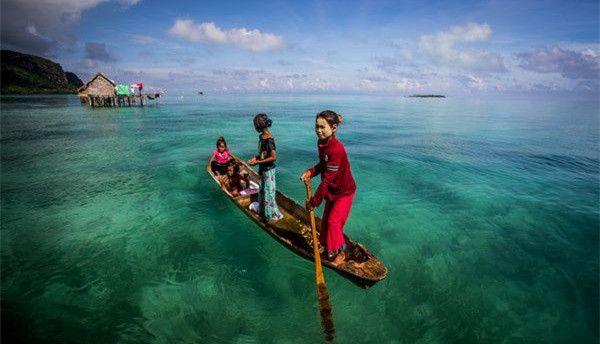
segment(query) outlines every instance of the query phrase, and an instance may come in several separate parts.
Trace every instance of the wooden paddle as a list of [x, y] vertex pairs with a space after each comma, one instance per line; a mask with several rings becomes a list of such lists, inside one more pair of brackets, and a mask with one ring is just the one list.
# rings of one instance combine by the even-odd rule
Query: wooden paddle
[[[312, 236], [314, 252], [315, 263], [316, 283], [318, 299], [318, 304], [324, 336], [327, 341], [333, 341], [335, 332], [332, 316], [332, 309], [323, 273], [318, 245], [319, 245], [319, 241], [317, 237], [316, 224], [315, 219], [314, 210], [309, 211], [310, 216]], [[305, 183], [306, 187], [307, 199], [311, 200], [311, 182], [309, 178]]]

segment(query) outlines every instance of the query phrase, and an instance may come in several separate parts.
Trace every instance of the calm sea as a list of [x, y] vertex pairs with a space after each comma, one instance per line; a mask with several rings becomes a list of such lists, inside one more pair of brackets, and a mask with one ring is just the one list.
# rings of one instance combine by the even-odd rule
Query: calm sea
[[1, 97], [1, 261], [2, 337], [18, 337], [27, 342], [118, 343], [308, 343], [322, 340], [316, 301], [313, 265], [280, 246], [235, 207], [204, 172], [216, 138], [224, 134], [232, 151], [246, 158], [255, 154], [257, 137], [250, 122], [255, 112], [270, 113], [278, 151], [277, 187], [301, 203], [305, 191], [297, 176], [317, 160], [313, 124], [315, 112], [328, 108], [341, 112], [345, 119], [338, 136], [348, 151], [358, 191], [345, 231], [376, 254], [389, 268], [388, 278], [368, 290], [360, 289], [330, 270], [325, 270], [339, 343], [597, 343], [599, 318], [599, 104], [593, 101], [539, 100], [475, 100], [332, 96], [209, 96], [168, 99], [147, 108], [92, 109], [80, 106], [76, 96]]

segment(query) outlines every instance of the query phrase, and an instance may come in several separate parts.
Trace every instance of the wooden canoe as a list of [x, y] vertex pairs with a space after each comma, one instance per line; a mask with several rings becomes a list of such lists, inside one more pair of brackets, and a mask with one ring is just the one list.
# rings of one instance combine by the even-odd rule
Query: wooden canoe
[[[276, 200], [279, 208], [285, 217], [275, 224], [270, 224], [263, 220], [260, 215], [249, 209], [249, 205], [258, 198], [257, 194], [233, 197], [229, 192], [222, 188], [220, 189], [249, 217], [271, 236], [293, 252], [310, 261], [314, 261], [310, 222], [309, 214], [307, 210], [279, 191], [276, 194]], [[370, 252], [361, 244], [354, 241], [345, 235], [347, 247], [346, 252], [346, 261], [339, 266], [335, 266], [322, 255], [322, 264], [338, 273], [362, 288], [368, 288], [387, 276], [387, 268]], [[239, 162], [240, 170], [248, 171], [251, 181], [259, 184], [259, 176], [253, 169], [238, 157], [233, 155], [234, 159]], [[220, 187], [219, 177], [213, 174], [209, 163], [207, 167], [207, 171]], [[316, 217], [317, 231], [320, 231], [321, 219]]]

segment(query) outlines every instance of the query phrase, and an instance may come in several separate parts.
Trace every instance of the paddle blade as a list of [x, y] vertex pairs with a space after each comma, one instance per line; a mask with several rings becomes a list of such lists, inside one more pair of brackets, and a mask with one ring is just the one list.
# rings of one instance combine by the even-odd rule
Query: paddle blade
[[321, 317], [322, 328], [326, 340], [331, 342], [334, 338], [335, 332], [332, 315], [332, 309], [327, 289], [325, 283], [320, 283], [317, 285], [318, 299], [318, 306]]

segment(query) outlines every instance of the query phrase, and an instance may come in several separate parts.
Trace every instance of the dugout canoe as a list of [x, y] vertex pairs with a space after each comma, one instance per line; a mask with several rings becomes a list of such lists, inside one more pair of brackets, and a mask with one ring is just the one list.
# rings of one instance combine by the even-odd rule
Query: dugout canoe
[[[229, 192], [220, 188], [227, 196], [236, 205], [250, 218], [272, 237], [284, 246], [307, 260], [314, 261], [314, 257], [309, 214], [306, 209], [279, 191], [277, 191], [276, 199], [279, 208], [285, 217], [275, 224], [270, 224], [262, 219], [257, 213], [249, 209], [249, 205], [258, 198], [257, 194], [233, 197]], [[387, 267], [361, 244], [354, 241], [345, 234], [347, 247], [346, 254], [346, 261], [339, 266], [335, 266], [322, 255], [322, 264], [336, 272], [362, 288], [367, 288], [384, 279], [387, 274]], [[259, 183], [259, 176], [250, 166], [236, 156], [232, 155], [239, 165], [241, 170], [249, 172], [250, 180], [257, 184]], [[220, 187], [219, 177], [212, 173], [210, 163], [206, 167], [208, 173]], [[320, 231], [321, 219], [316, 217], [317, 231]]]

